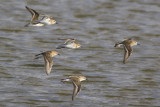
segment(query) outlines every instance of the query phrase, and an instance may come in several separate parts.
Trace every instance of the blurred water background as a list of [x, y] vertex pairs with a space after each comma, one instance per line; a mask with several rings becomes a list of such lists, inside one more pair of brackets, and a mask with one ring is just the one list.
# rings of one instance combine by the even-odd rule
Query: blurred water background
[[[49, 26], [39, 27], [23, 27], [31, 18], [30, 13], [25, 8], [26, 2], [23, 0], [0, 0], [0, 71], [0, 107], [160, 107], [160, 24], [160, 0], [27, 0], [28, 6], [36, 10], [40, 13], [50, 14], [59, 24]], [[34, 55], [39, 53], [42, 51], [55, 50], [58, 45], [62, 43], [58, 38], [74, 38], [83, 46], [79, 49], [67, 49], [57, 50], [62, 55], [54, 57], [54, 65], [51, 73], [48, 77], [44, 71], [44, 63], [43, 59], [34, 60]], [[132, 47], [134, 51], [132, 55], [126, 64], [122, 64], [123, 54], [123, 48], [118, 49], [113, 47], [115, 43], [129, 37], [132, 37], [142, 45]], [[89, 80], [83, 82], [81, 91], [74, 101], [71, 101], [72, 92], [73, 88], [72, 83], [63, 84], [60, 80], [70, 75], [85, 75]]]

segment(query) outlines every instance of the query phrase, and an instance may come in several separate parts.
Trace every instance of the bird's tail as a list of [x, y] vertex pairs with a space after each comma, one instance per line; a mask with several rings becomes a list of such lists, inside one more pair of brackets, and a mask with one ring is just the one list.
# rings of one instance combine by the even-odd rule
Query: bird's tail
[[116, 43], [114, 47], [119, 47], [123, 44], [120, 43]]
[[35, 59], [41, 58], [42, 57], [42, 53], [38, 54], [35, 55]]

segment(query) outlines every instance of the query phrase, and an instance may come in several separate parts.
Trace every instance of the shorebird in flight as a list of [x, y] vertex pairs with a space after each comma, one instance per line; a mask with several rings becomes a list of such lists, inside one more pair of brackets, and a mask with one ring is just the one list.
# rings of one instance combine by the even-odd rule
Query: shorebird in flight
[[51, 71], [53, 65], [53, 61], [52, 57], [57, 56], [55, 55], [59, 55], [60, 54], [56, 51], [45, 51], [47, 52], [43, 52], [39, 54], [35, 55], [35, 59], [37, 59], [41, 57], [42, 55], [44, 57], [45, 65], [45, 70], [47, 75], [49, 75]]
[[40, 14], [36, 11], [32, 9], [27, 6], [25, 6], [27, 10], [31, 13], [32, 17], [29, 23], [25, 25], [26, 27], [29, 26], [41, 26], [55, 24], [56, 22], [51, 16], [45, 15], [40, 15], [43, 16], [42, 19], [39, 19]]
[[124, 39], [122, 42], [116, 43], [114, 47], [120, 47], [122, 44], [124, 48], [124, 54], [123, 63], [125, 64], [128, 59], [131, 55], [133, 51], [132, 46], [136, 45], [140, 45], [138, 43], [130, 38], [128, 39]]
[[74, 42], [76, 41], [76, 40], [72, 38], [68, 38], [70, 39], [58, 39], [61, 40], [65, 40], [65, 42], [57, 47], [56, 49], [67, 48], [73, 49], [80, 48], [82, 46], [79, 44]]
[[84, 76], [69, 76], [68, 78], [60, 80], [63, 82], [68, 81], [72, 81], [74, 87], [72, 97], [72, 101], [73, 101], [77, 94], [80, 92], [81, 88], [81, 81], [87, 80], [86, 79], [86, 77]]

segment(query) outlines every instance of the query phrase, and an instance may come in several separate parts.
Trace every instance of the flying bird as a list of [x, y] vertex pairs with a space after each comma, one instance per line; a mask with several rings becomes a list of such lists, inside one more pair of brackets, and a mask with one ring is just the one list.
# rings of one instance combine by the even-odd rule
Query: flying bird
[[45, 70], [47, 75], [49, 75], [51, 71], [53, 65], [53, 61], [52, 57], [57, 56], [55, 55], [59, 55], [60, 54], [56, 51], [45, 51], [47, 52], [43, 52], [39, 54], [35, 55], [35, 59], [37, 59], [41, 57], [42, 55], [44, 57], [45, 65]]
[[128, 59], [131, 55], [133, 51], [132, 46], [136, 45], [140, 45], [138, 43], [130, 38], [128, 39], [124, 39], [122, 42], [116, 43], [114, 47], [120, 47], [122, 44], [124, 48], [124, 54], [123, 63], [125, 64]]
[[64, 43], [59, 45], [56, 49], [67, 48], [73, 49], [80, 48], [82, 46], [79, 44], [74, 42], [76, 41], [76, 40], [72, 38], [68, 38], [70, 39], [58, 39], [61, 40], [65, 40]]
[[54, 24], [57, 22], [54, 20], [53, 19], [51, 16], [45, 15], [40, 15], [43, 16], [42, 19], [39, 19], [40, 14], [36, 11], [35, 10], [30, 8], [27, 6], [24, 7], [31, 13], [32, 17], [30, 21], [26, 26], [25, 24], [25, 27], [30, 26], [44, 26], [45, 24], [50, 25], [50, 24]]
[[74, 87], [72, 97], [72, 101], [73, 101], [77, 94], [80, 92], [81, 88], [81, 81], [87, 80], [86, 79], [86, 77], [84, 76], [69, 76], [68, 78], [60, 80], [63, 81], [61, 82], [72, 81]]

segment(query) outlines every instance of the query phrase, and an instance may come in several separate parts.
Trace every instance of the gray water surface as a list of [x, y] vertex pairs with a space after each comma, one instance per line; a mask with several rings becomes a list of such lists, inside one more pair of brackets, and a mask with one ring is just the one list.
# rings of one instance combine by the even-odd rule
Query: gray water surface
[[[25, 8], [25, 1], [21, 0], [0, 0], [0, 71], [0, 107], [80, 107], [160, 107], [160, 44], [160, 0], [28, 0], [28, 6], [36, 10], [41, 13], [52, 15], [58, 24], [49, 26], [39, 27], [23, 27], [31, 18], [30, 13]], [[76, 38], [82, 47], [74, 50], [68, 49], [56, 50], [62, 55], [54, 57], [54, 64], [51, 74], [47, 76], [44, 71], [44, 63], [43, 58], [34, 61], [34, 55], [39, 53], [42, 51], [54, 50], [58, 45], [62, 43], [58, 38]], [[135, 50], [126, 64], [122, 64], [123, 54], [123, 48], [118, 49], [113, 47], [115, 43], [129, 37], [132, 37], [142, 45], [132, 47]], [[75, 101], [71, 101], [72, 92], [73, 88], [72, 83], [62, 83], [61, 79], [65, 78], [70, 75], [85, 75], [89, 80], [83, 82], [81, 92], [76, 96]]]

